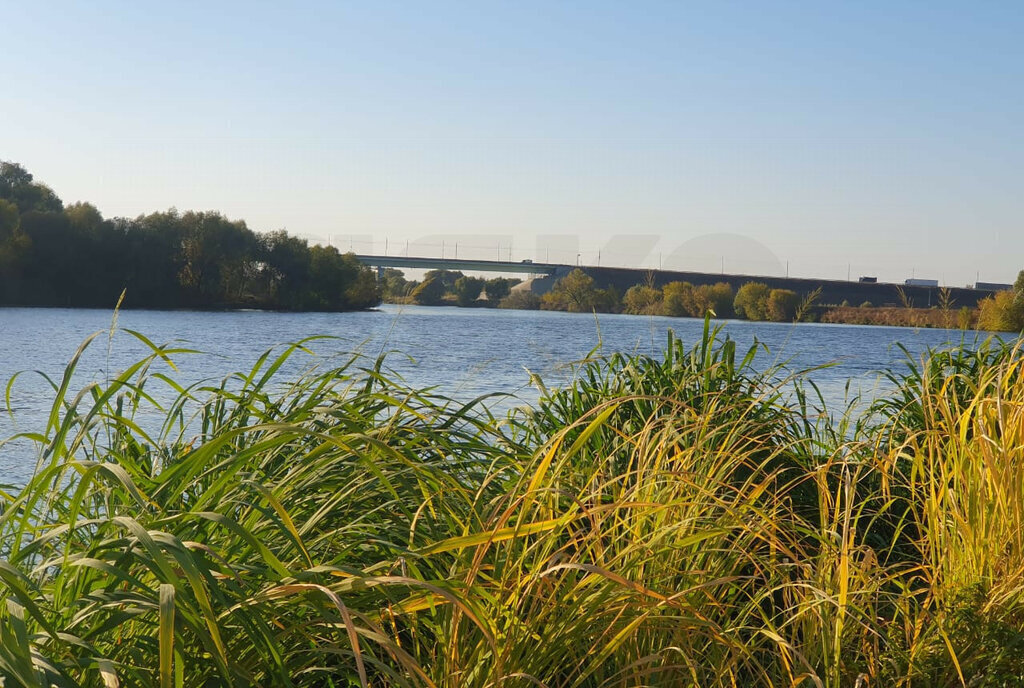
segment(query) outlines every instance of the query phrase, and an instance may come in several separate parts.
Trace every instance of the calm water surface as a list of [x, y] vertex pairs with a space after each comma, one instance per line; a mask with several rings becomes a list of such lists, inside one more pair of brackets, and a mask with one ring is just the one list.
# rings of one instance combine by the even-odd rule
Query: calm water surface
[[[506, 392], [515, 396], [495, 402], [503, 408], [536, 400], [527, 371], [540, 374], [548, 385], [565, 383], [571, 374], [570, 365], [596, 348], [605, 353], [620, 351], [661, 355], [669, 328], [689, 345], [699, 340], [703, 324], [700, 320], [641, 316], [572, 314], [553, 312], [384, 306], [377, 312], [334, 314], [303, 314], [256, 312], [121, 311], [117, 326], [141, 332], [156, 344], [177, 343], [206, 353], [176, 356], [177, 380], [187, 382], [220, 378], [237, 370], [247, 370], [266, 349], [312, 335], [329, 335], [336, 338], [313, 343], [317, 356], [297, 358], [289, 372], [296, 375], [303, 365], [336, 363], [347, 352], [360, 352], [373, 357], [385, 350], [390, 367], [414, 387], [434, 386], [443, 394], [466, 400], [492, 392]], [[725, 322], [725, 332], [745, 348], [757, 338], [769, 349], [759, 355], [759, 367], [785, 362], [792, 370], [834, 364], [811, 375], [835, 411], [843, 406], [848, 382], [855, 393], [873, 396], [884, 392], [877, 371], [900, 364], [904, 357], [896, 342], [917, 354], [927, 347], [960, 342], [965, 335], [959, 331], [832, 325]], [[58, 380], [68, 360], [88, 335], [111, 327], [110, 310], [0, 309], [0, 380], [5, 384], [16, 371], [40, 371]], [[21, 374], [12, 388], [13, 415], [0, 414], [0, 438], [27, 431], [42, 431], [53, 395], [40, 375]], [[121, 330], [110, 341], [106, 333], [95, 340], [83, 356], [75, 382], [77, 386], [122, 370], [149, 352], [142, 343]], [[21, 482], [32, 469], [32, 460], [21, 443], [0, 446], [0, 483]], [[967, 342], [975, 342], [975, 333], [967, 333]]]

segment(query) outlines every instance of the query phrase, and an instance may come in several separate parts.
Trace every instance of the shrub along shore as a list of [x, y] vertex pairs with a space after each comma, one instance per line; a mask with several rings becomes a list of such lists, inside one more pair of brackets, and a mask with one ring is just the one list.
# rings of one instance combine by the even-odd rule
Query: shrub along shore
[[[937, 351], [888, 374], [895, 389], [860, 416], [825, 408], [800, 372], [754, 368], [757, 346], [745, 352], [707, 326], [703, 338], [689, 346], [669, 336], [664, 358], [616, 355], [580, 362], [574, 382], [563, 389], [544, 389], [536, 406], [496, 418], [481, 401], [465, 404], [403, 385], [387, 372], [385, 361], [354, 358], [343, 366], [285, 382], [276, 373], [289, 357], [305, 356], [303, 343], [269, 354], [248, 370], [218, 383], [179, 387], [166, 364], [184, 353], [163, 347], [113, 379], [76, 392], [69, 386], [77, 355], [55, 388], [48, 426], [23, 436], [38, 448], [38, 465], [29, 483], [0, 490], [0, 683], [6, 686], [411, 686], [464, 687], [817, 686], [1019, 686], [1024, 672], [1024, 352], [1019, 344], [987, 343], [978, 350]], [[177, 397], [159, 407], [164, 422], [153, 423], [153, 399]]]

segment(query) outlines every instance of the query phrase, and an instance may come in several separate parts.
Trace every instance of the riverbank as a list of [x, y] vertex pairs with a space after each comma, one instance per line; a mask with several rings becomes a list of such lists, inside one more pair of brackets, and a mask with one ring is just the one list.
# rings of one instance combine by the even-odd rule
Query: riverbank
[[820, 321], [824, 323], [833, 323], [921, 328], [959, 329], [964, 330], [975, 329], [978, 324], [978, 311], [964, 308], [955, 310], [935, 308], [928, 309], [892, 307], [860, 307], [841, 306], [821, 309]]
[[1022, 458], [1024, 419], [1024, 355], [1018, 345], [954, 350], [889, 372], [895, 388], [859, 421], [820, 408], [801, 376], [753, 365], [761, 354], [709, 330], [690, 347], [671, 337], [659, 357], [616, 354], [581, 364], [569, 385], [544, 390], [534, 408], [497, 418], [476, 402], [465, 404], [404, 385], [387, 372], [387, 362], [355, 358], [278, 386], [274, 378], [297, 348], [202, 390], [178, 387], [179, 401], [163, 405], [167, 421], [149, 435], [135, 422], [170, 379], [154, 375], [171, 352], [161, 349], [75, 400], [72, 363], [53, 401], [53, 422], [39, 429], [40, 466], [27, 484], [1, 491], [0, 676], [23, 683], [157, 685], [177, 674], [197, 683], [397, 686], [521, 684], [678, 686], [891, 685], [1005, 684], [1024, 673], [1020, 654], [1005, 651], [1024, 639], [1024, 606], [1018, 594], [1024, 562]]

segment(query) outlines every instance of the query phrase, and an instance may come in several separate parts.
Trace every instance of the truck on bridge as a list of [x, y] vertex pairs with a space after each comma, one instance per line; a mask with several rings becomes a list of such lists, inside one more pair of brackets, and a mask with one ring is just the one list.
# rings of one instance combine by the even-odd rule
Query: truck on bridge
[[979, 290], [1000, 291], [1010, 290], [1014, 288], [1014, 285], [1010, 284], [1000, 283], [976, 282], [974, 288]]

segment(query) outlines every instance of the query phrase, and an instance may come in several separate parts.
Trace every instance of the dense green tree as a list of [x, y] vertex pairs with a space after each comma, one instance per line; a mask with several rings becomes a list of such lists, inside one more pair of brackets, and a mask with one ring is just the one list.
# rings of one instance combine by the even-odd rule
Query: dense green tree
[[270, 298], [277, 307], [295, 309], [303, 308], [302, 302], [310, 284], [310, 249], [306, 241], [289, 235], [282, 230], [262, 235], [262, 253], [267, 269], [265, 277]]
[[610, 285], [606, 288], [596, 290], [594, 309], [599, 312], [612, 313], [619, 313], [622, 309], [622, 297], [615, 285]]
[[16, 231], [18, 230], [20, 222], [20, 214], [16, 205], [10, 201], [0, 200], [0, 245], [13, 238]]
[[635, 285], [627, 290], [622, 299], [623, 308], [625, 313], [636, 314], [657, 315], [663, 312], [662, 304], [663, 296], [663, 291], [647, 285]]
[[[188, 212], [181, 216], [181, 222], [184, 229], [181, 246], [182, 266], [179, 276], [182, 285], [192, 301], [198, 304], [221, 305], [217, 302], [239, 303], [243, 301], [248, 283], [255, 275], [251, 265], [259, 260], [259, 241], [255, 234], [250, 232], [243, 221], [232, 222], [215, 212]], [[314, 303], [321, 303], [317, 298]]]
[[509, 294], [512, 287], [520, 281], [502, 277], [498, 277], [486, 281], [484, 289], [486, 293], [488, 301], [494, 303], [499, 302]]
[[17, 163], [5, 161], [0, 161], [0, 197], [9, 200], [14, 199], [19, 192], [33, 183], [33, 175], [27, 171], [24, 167]]
[[414, 283], [406, 279], [403, 272], [394, 268], [386, 268], [381, 271], [380, 277], [381, 287], [384, 298], [394, 300], [401, 299], [409, 295], [414, 285]]
[[733, 305], [736, 315], [739, 317], [754, 321], [763, 321], [769, 319], [768, 308], [768, 299], [770, 292], [769, 288], [764, 283], [756, 282], [749, 282], [740, 287], [736, 294]]
[[727, 318], [733, 316], [733, 307], [734, 297], [732, 288], [728, 283], [720, 282], [712, 285], [701, 285], [694, 289], [694, 311], [690, 314], [695, 317], [704, 318], [709, 312], [718, 318]]
[[772, 289], [768, 295], [767, 306], [766, 310], [769, 318], [774, 321], [781, 322], [792, 322], [796, 315], [797, 308], [799, 304], [799, 298], [795, 291], [784, 289]]
[[382, 292], [374, 274], [359, 263], [353, 253], [346, 253], [343, 259], [350, 264], [350, 274], [354, 275], [349, 285], [345, 291], [347, 301], [344, 309], [365, 309], [378, 305], [382, 299]]
[[423, 280], [411, 293], [411, 297], [414, 302], [421, 305], [440, 305], [447, 291], [441, 278], [437, 277], [430, 277]]
[[95, 235], [100, 232], [104, 222], [102, 215], [96, 207], [88, 203], [78, 202], [68, 206], [64, 209], [64, 213], [67, 217], [72, 227], [81, 232], [86, 234]]
[[687, 282], [674, 281], [665, 285], [662, 290], [662, 314], [674, 317], [694, 316], [694, 286]]
[[428, 271], [425, 273], [423, 281], [436, 280], [442, 284], [446, 293], [454, 292], [455, 288], [455, 284], [458, 279], [464, 276], [461, 271], [454, 271], [442, 269]]
[[77, 301], [83, 296], [78, 287], [76, 277], [82, 274], [78, 258], [82, 250], [81, 243], [78, 236], [73, 235], [68, 219], [61, 212], [45, 212], [32, 210], [21, 215], [20, 228], [28, 240], [28, 249], [24, 256], [27, 269], [22, 272], [25, 285], [24, 295], [28, 298], [28, 305], [58, 305], [65, 306], [86, 305]]
[[310, 286], [305, 307], [318, 310], [336, 310], [344, 308], [346, 290], [351, 281], [352, 276], [348, 274], [344, 260], [336, 248], [315, 245], [310, 247]]
[[464, 276], [457, 279], [454, 285], [454, 291], [457, 302], [459, 306], [469, 306], [479, 297], [484, 287], [485, 282], [482, 278]]
[[572, 312], [591, 312], [595, 307], [598, 296], [594, 279], [578, 268], [558, 280], [550, 291], [542, 297], [542, 308], [550, 310], [560, 310]]
[[27, 238], [20, 230], [20, 215], [16, 205], [12, 202], [0, 199], [0, 304], [11, 303], [17, 303], [20, 299], [20, 294], [23, 288], [22, 267], [24, 263], [23, 256], [30, 246]]
[[60, 212], [63, 208], [62, 202], [50, 188], [43, 184], [34, 181], [33, 176], [19, 164], [10, 162], [0, 161], [0, 199], [11, 201], [16, 205], [21, 213], [32, 211], [47, 212]]
[[182, 251], [183, 230], [178, 212], [172, 209], [165, 212], [156, 212], [130, 220], [114, 220], [115, 225], [123, 235], [123, 254], [122, 258], [124, 274], [123, 282], [126, 289], [126, 304], [132, 306], [171, 307], [180, 306], [186, 303], [179, 276], [182, 266]]

